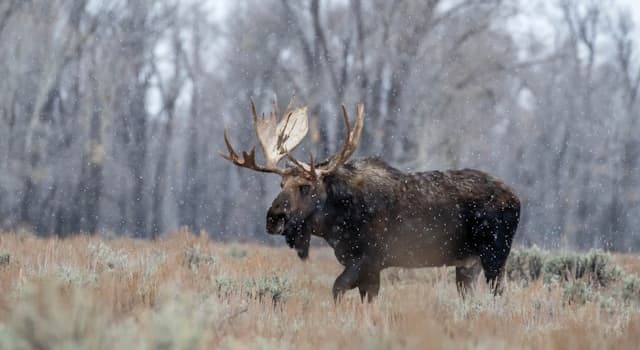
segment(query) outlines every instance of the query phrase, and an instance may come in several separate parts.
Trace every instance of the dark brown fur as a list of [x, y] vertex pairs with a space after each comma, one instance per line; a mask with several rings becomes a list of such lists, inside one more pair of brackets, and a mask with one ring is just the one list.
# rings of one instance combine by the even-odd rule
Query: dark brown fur
[[513, 191], [502, 182], [480, 171], [469, 169], [405, 174], [377, 159], [365, 159], [350, 162], [320, 179], [312, 180], [299, 176], [283, 176], [283, 190], [273, 203], [267, 215], [267, 230], [271, 233], [279, 233], [285, 236], [288, 244], [297, 250], [300, 257], [307, 258], [310, 236], [314, 235], [324, 238], [333, 249], [338, 260], [345, 268], [334, 283], [333, 294], [336, 299], [347, 290], [358, 287], [361, 297], [368, 296], [369, 300], [378, 294], [380, 283], [380, 270], [390, 266], [403, 267], [456, 266], [456, 281], [462, 294], [471, 287], [481, 268], [495, 292], [499, 292], [502, 273], [519, 220], [520, 203]]

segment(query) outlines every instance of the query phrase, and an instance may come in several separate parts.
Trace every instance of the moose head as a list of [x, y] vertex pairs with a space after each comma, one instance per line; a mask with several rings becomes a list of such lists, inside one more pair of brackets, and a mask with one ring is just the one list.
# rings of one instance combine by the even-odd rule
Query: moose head
[[[257, 116], [255, 105], [251, 100], [254, 127], [264, 161], [262, 166], [256, 162], [255, 146], [239, 155], [230, 144], [226, 128], [224, 138], [229, 154], [220, 154], [226, 159], [238, 166], [261, 172], [277, 174], [281, 176], [281, 191], [273, 201], [267, 213], [266, 222], [267, 233], [284, 235], [288, 245], [296, 250], [300, 258], [305, 259], [308, 255], [310, 238], [311, 234], [321, 235], [321, 232], [313, 232], [323, 226], [308, 224], [321, 222], [327, 198], [327, 189], [324, 180], [332, 174], [349, 159], [358, 146], [363, 126], [364, 110], [363, 104], [357, 104], [355, 123], [351, 126], [346, 108], [342, 104], [342, 113], [346, 130], [346, 138], [340, 151], [320, 163], [315, 163], [312, 155], [308, 163], [296, 159], [291, 152], [304, 140], [308, 130], [307, 107], [294, 108], [293, 98], [280, 118], [278, 104], [274, 99], [272, 112], [266, 115]], [[278, 163], [285, 158], [289, 161], [289, 165], [279, 167]]]

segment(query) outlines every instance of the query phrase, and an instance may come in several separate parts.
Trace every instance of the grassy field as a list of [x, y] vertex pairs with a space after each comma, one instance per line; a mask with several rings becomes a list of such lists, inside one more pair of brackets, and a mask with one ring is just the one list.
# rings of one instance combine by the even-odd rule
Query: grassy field
[[533, 249], [515, 251], [509, 262], [509, 279], [504, 296], [492, 298], [482, 283], [472, 298], [461, 300], [456, 293], [452, 268], [384, 271], [380, 297], [373, 304], [362, 304], [356, 291], [350, 292], [342, 303], [334, 305], [331, 295], [331, 286], [340, 269], [330, 249], [313, 248], [308, 262], [300, 262], [292, 250], [248, 244], [223, 244], [211, 242], [204, 237], [178, 232], [156, 242], [78, 237], [67, 239], [39, 239], [26, 234], [0, 233], [0, 349], [125, 349], [238, 349], [355, 348], [378, 349], [397, 348], [574, 349], [637, 348], [640, 340], [640, 258], [633, 256], [613, 256], [597, 251], [580, 254], [563, 252], [551, 253]]

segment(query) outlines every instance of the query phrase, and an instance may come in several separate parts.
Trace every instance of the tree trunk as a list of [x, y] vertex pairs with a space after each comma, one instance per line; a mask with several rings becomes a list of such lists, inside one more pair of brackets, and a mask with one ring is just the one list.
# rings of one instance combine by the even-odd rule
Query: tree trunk
[[154, 177], [154, 190], [152, 194], [152, 209], [151, 238], [156, 239], [161, 233], [164, 228], [165, 223], [163, 221], [164, 216], [163, 207], [165, 195], [165, 191], [167, 190], [166, 172], [169, 153], [169, 148], [172, 138], [172, 130], [173, 110], [168, 110], [168, 118], [164, 127], [158, 153], [158, 160], [156, 166]]

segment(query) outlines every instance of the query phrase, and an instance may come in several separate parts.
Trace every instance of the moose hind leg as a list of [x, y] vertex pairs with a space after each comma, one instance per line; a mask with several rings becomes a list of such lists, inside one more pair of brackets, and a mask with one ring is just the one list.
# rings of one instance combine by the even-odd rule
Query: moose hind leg
[[480, 258], [482, 267], [487, 282], [490, 286], [494, 295], [498, 295], [502, 294], [502, 284], [504, 277], [504, 267], [510, 251], [512, 242], [518, 223], [519, 209], [505, 209], [497, 216], [486, 220], [483, 224], [478, 227], [482, 232], [484, 240], [480, 247]]
[[482, 268], [484, 271], [485, 278], [491, 289], [494, 295], [498, 295], [502, 294], [502, 283], [501, 279], [503, 276], [503, 270], [508, 254], [505, 254], [491, 246], [483, 246], [481, 249], [481, 256]]
[[474, 285], [477, 280], [479, 274], [482, 269], [480, 263], [476, 261], [472, 265], [468, 266], [456, 266], [456, 284], [459, 294], [463, 297], [473, 292]]

